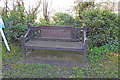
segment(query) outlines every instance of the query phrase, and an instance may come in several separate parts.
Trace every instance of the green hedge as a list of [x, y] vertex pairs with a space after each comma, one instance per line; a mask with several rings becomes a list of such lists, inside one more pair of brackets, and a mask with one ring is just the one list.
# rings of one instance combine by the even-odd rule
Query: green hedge
[[27, 24], [25, 16], [21, 18], [20, 15], [21, 17], [21, 13], [15, 11], [11, 11], [10, 15], [3, 14], [5, 15], [2, 16], [5, 26], [4, 31], [7, 39], [8, 41], [9, 42], [13, 40], [15, 40], [19, 41], [20, 40], [20, 36], [25, 34], [25, 33], [27, 29]]
[[115, 14], [107, 10], [93, 9], [95, 10], [91, 10], [82, 12], [82, 16], [84, 17], [82, 21], [84, 23], [87, 25], [87, 36], [89, 40], [89, 44], [92, 46], [100, 46], [105, 44], [106, 43], [110, 43], [108, 42], [113, 41], [117, 38], [118, 28], [119, 28], [118, 25], [118, 16]]

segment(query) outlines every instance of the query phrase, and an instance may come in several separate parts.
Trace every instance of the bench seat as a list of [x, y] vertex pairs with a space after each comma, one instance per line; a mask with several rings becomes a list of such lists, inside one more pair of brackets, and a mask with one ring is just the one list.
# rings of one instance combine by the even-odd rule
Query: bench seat
[[83, 50], [84, 47], [83, 43], [79, 42], [67, 42], [53, 41], [43, 41], [35, 40], [31, 40], [26, 43], [25, 44], [26, 48], [37, 48], [46, 49], [59, 50], [65, 50], [78, 51]]

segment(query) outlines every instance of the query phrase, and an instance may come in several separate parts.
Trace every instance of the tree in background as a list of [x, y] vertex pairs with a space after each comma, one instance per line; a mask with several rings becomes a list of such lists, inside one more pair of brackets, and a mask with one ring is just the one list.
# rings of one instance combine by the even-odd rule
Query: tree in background
[[[12, 2], [13, 6], [12, 5], [13, 9], [10, 9], [9, 6], [3, 8], [2, 15], [3, 20], [6, 27], [4, 30], [7, 37], [8, 42], [9, 41], [12, 40], [16, 39], [14, 40], [19, 40], [21, 35], [25, 33], [25, 31], [27, 28], [26, 23], [27, 25], [26, 20], [27, 22], [26, 17], [26, 13], [25, 15], [24, 10], [25, 10], [23, 0], [17, 1], [19, 0], [14, 1], [16, 0], [13, 0], [13, 4]], [[7, 8], [9, 8], [9, 11], [6, 13], [4, 10]]]
[[52, 4], [52, 0], [49, 4], [48, 0], [43, 0], [43, 15], [45, 20], [48, 21], [49, 21], [50, 13], [50, 9]]
[[7, 0], [5, 0], [5, 7], [3, 7], [2, 14], [3, 20], [5, 24], [6, 28], [4, 29], [5, 31], [5, 33], [7, 37], [8, 41], [13, 40], [20, 40], [20, 36], [24, 34], [25, 34], [25, 33], [27, 29], [27, 23], [34, 23], [37, 17], [38, 11], [39, 6], [40, 8], [41, 1], [39, 1], [37, 5], [35, 7], [29, 8], [29, 11], [27, 11], [24, 5], [24, 0], [12, 0], [12, 4], [13, 10], [11, 7], [10, 9], [8, 5], [9, 1]]
[[27, 19], [27, 23], [34, 23], [37, 18], [37, 13], [38, 15], [40, 10], [39, 9], [41, 5], [41, 2], [43, 1], [40, 0], [38, 1], [36, 6], [31, 8], [30, 3], [29, 6], [29, 10], [27, 11], [26, 9], [26, 12], [27, 16], [26, 14]]
[[81, 20], [82, 18], [82, 14], [81, 16], [82, 11], [88, 10], [93, 8], [95, 6], [94, 1], [88, 1], [76, 0], [75, 2], [76, 6], [74, 6], [74, 8], [76, 12], [76, 16], [78, 16]]
[[4, 14], [8, 14], [9, 10], [10, 10], [8, 6], [8, 0], [5, 0], [4, 2], [5, 6], [2, 11], [2, 16]]
[[103, 10], [107, 10], [105, 9], [112, 11], [110, 12], [115, 12], [117, 10], [116, 5], [117, 5], [117, 1], [115, 0], [113, 1], [109, 0], [105, 0], [106, 1], [102, 2], [103, 1], [96, 3], [96, 7], [98, 7]]
[[92, 9], [91, 10], [95, 7], [95, 1], [94, 3], [95, 0], [86, 1], [80, 0], [75, 0], [74, 5], [75, 3], [74, 9], [76, 13], [74, 25], [75, 27], [79, 27], [83, 25], [84, 24], [82, 20], [84, 17], [82, 14], [84, 10], [85, 11]]

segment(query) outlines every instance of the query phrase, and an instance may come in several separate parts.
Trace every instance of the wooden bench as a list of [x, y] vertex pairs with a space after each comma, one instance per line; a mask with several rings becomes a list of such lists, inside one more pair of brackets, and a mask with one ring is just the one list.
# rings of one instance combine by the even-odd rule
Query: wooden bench
[[83, 53], [83, 62], [87, 61], [86, 60], [87, 45], [88, 39], [86, 37], [86, 26], [84, 26], [81, 28], [69, 26], [41, 26], [43, 25], [36, 27], [37, 26], [32, 26], [29, 22], [28, 26], [28, 30], [26, 34], [24, 35], [26, 36], [21, 36], [21, 43], [23, 56], [25, 56], [26, 50], [26, 48], [35, 49], [44, 49], [59, 50], [65, 50], [78, 51], [82, 51]]

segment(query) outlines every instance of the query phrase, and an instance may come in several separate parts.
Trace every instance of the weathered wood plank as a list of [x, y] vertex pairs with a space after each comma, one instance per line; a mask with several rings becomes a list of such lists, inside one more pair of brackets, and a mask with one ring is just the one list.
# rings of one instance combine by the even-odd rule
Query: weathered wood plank
[[24, 37], [26, 38], [28, 35], [29, 37], [30, 27]]
[[84, 42], [85, 37], [86, 39], [86, 26], [83, 26], [84, 29], [82, 35], [83, 33], [82, 39], [83, 44]]
[[86, 37], [84, 40], [84, 46], [83, 50], [84, 48], [83, 53], [83, 63], [87, 62], [86, 61], [86, 57], [87, 49], [88, 39]]
[[38, 29], [35, 29], [35, 38], [39, 38], [38, 35]]
[[[56, 38], [61, 39], [59, 38], [73, 39], [74, 36], [74, 40], [78, 41], [77, 37], [78, 39], [77, 35], [78, 37], [79, 35], [80, 34], [76, 35], [78, 34], [76, 32], [74, 35], [73, 37], [73, 30], [80, 30], [78, 31], [83, 30], [84, 30], [84, 26], [83, 28], [74, 27], [70, 26], [41, 26], [43, 25], [36, 27], [35, 26], [31, 26], [32, 29], [39, 29], [41, 30], [39, 37], [46, 38], [54, 38], [52, 39]], [[34, 32], [32, 37], [34, 38]], [[34, 31], [35, 30], [33, 30], [33, 31]], [[37, 38], [38, 38], [38, 37], [37, 36]], [[66, 40], [65, 39], [65, 41], [66, 41]]]
[[73, 41], [73, 29], [71, 29], [71, 38]]
[[77, 29], [75, 29], [75, 33], [74, 38], [77, 42]]
[[38, 47], [45, 47], [58, 48], [62, 48], [65, 49], [63, 48], [74, 49], [83, 49], [84, 46], [83, 43], [73, 42], [61, 42], [49, 41], [45, 41], [33, 40], [34, 41], [30, 41], [24, 45], [27, 45], [25, 46]]
[[79, 42], [80, 40], [81, 30], [79, 30], [78, 37]]
[[59, 41], [67, 41], [78, 42], [82, 42], [82, 40], [69, 39], [63, 38], [57, 39], [59, 38], [49, 38], [51, 37], [47, 38], [45, 38], [39, 37], [41, 38], [33, 39], [34, 40], [45, 40], [49, 41], [47, 40]]
[[30, 46], [26, 46], [26, 48], [37, 49], [42, 49], [55, 50], [62, 50], [75, 51], [79, 51], [83, 52], [83, 49], [74, 49], [64, 48], [60, 48], [48, 47], [42, 47]]
[[79, 27], [67, 26], [45, 26], [47, 25], [43, 26], [42, 25], [40, 26], [36, 27], [38, 26], [31, 26], [31, 28], [37, 29], [35, 28], [39, 29], [37, 28], [44, 29], [72, 29], [83, 30], [84, 28], [83, 27]]
[[71, 30], [69, 29], [41, 29], [41, 34], [42, 38], [58, 38], [58, 39], [62, 38], [71, 39]]
[[33, 32], [34, 34], [34, 30], [35, 29], [31, 28], [31, 39], [34, 39], [33, 34], [34, 36]]
[[25, 40], [24, 36], [21, 36], [21, 44], [23, 56], [25, 56], [26, 51], [25, 46]]
[[46, 26], [48, 25], [42, 26], [42, 25], [37, 27], [33, 27], [36, 28], [47, 29], [71, 29], [75, 27], [70, 26]]
[[39, 31], [38, 33], [39, 29], [36, 29], [37, 34], [37, 38], [39, 38]]

